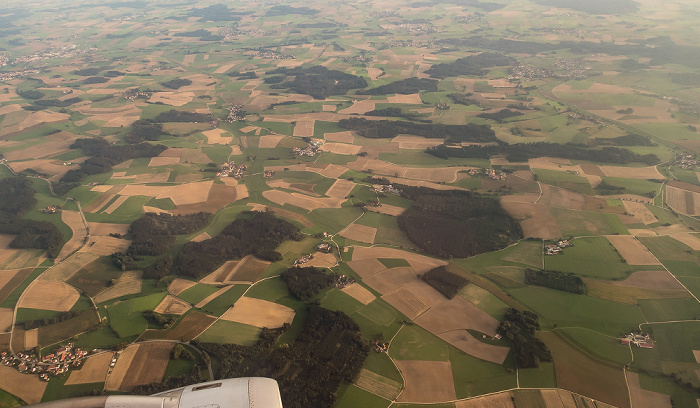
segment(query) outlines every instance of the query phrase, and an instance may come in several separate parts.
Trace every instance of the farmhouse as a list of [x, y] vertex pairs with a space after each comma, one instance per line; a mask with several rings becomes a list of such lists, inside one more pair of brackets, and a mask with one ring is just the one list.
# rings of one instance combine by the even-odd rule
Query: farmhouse
[[620, 338], [621, 344], [626, 345], [633, 344], [639, 347], [644, 348], [653, 348], [653, 341], [648, 333], [638, 332], [640, 333], [630, 333], [625, 335]]

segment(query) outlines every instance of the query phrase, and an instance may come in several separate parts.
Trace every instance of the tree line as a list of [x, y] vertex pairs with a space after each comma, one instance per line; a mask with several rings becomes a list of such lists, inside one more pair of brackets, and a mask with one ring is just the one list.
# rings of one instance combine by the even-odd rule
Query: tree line
[[281, 277], [287, 285], [291, 294], [303, 301], [310, 299], [318, 293], [334, 284], [338, 275], [332, 272], [328, 273], [324, 268], [308, 267], [293, 267], [282, 272]]
[[353, 117], [346, 119], [342, 119], [338, 122], [338, 126], [345, 129], [354, 130], [363, 137], [378, 139], [379, 138], [392, 138], [402, 134], [410, 134], [430, 138], [444, 139], [446, 143], [476, 142], [481, 143], [493, 142], [497, 140], [495, 133], [490, 126], [471, 123], [463, 125], [451, 125], [427, 123], [417, 123], [405, 121], [376, 120], [369, 120], [359, 117]]
[[469, 75], [480, 76], [484, 76], [486, 72], [485, 68], [497, 66], [508, 66], [513, 64], [517, 61], [514, 58], [497, 53], [485, 52], [482, 53], [458, 59], [450, 63], [442, 63], [434, 65], [425, 72], [433, 78], [445, 79], [443, 78]]
[[433, 79], [412, 77], [392, 82], [378, 87], [360, 91], [357, 92], [358, 95], [375, 95], [398, 94], [413, 94], [423, 90], [434, 92], [438, 91], [438, 81]]
[[137, 255], [159, 256], [168, 251], [176, 239], [175, 235], [184, 235], [193, 233], [207, 226], [212, 218], [212, 214], [204, 212], [182, 215], [172, 215], [165, 213], [156, 214], [154, 213], [148, 213], [133, 222], [129, 228], [129, 233], [133, 239], [127, 251], [129, 255]]
[[[316, 99], [324, 99], [332, 95], [345, 95], [349, 90], [368, 87], [366, 80], [362, 77], [335, 70], [330, 70], [322, 66], [308, 67], [310, 68], [297, 67], [292, 69], [283, 67], [272, 70], [268, 74], [273, 76], [266, 78], [265, 83], [276, 83], [270, 86], [273, 89], [287, 89], [298, 93], [310, 95]], [[286, 77], [292, 77], [294, 78], [285, 82]], [[271, 77], [276, 79], [270, 81]]]
[[530, 268], [525, 269], [525, 283], [529, 285], [534, 285], [579, 294], [584, 294], [586, 289], [585, 285], [581, 277], [577, 276], [572, 273], [566, 273], [554, 270], [538, 270]]
[[518, 368], [534, 368], [539, 367], [539, 361], [552, 361], [551, 352], [541, 340], [535, 337], [536, 331], [540, 329], [538, 317], [535, 313], [528, 311], [519, 311], [513, 308], [509, 308], [505, 313], [505, 317], [498, 327], [497, 332], [512, 343]]
[[444, 264], [428, 271], [421, 276], [421, 279], [427, 283], [447, 298], [449, 299], [453, 299], [461, 289], [469, 283], [468, 279], [448, 271]]

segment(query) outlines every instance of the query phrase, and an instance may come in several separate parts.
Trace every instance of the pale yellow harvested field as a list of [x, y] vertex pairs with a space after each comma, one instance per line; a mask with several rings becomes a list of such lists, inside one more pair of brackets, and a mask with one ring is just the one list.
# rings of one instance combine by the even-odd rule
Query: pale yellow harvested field
[[572, 165], [569, 159], [554, 158], [546, 157], [536, 158], [527, 160], [530, 168], [535, 169], [542, 169], [549, 170], [562, 171], [566, 172], [568, 171], [579, 172], [579, 174], [584, 173], [580, 165]]
[[330, 253], [317, 252], [313, 254], [313, 259], [306, 263], [305, 266], [311, 266], [321, 268], [329, 268], [337, 265], [338, 263], [336, 256]]
[[4, 154], [8, 161], [12, 161], [42, 158], [46, 156], [54, 156], [63, 151], [67, 151], [75, 139], [75, 135], [73, 138], [62, 140], [51, 140], [21, 149], [14, 150], [4, 153]]
[[178, 164], [180, 160], [180, 157], [167, 157], [157, 156], [159, 157], [154, 157], [150, 159], [149, 165], [150, 167], [163, 166], [168, 166]]
[[125, 202], [129, 197], [127, 196], [120, 195], [119, 197], [106, 208], [101, 212], [103, 213], [112, 214], [115, 210]]
[[236, 186], [236, 196], [237, 200], [241, 200], [249, 197], [249, 193], [246, 185], [240, 185]]
[[0, 308], [0, 333], [6, 332], [11, 328], [13, 320], [13, 309], [7, 308]]
[[63, 247], [57, 258], [58, 262], [62, 261], [69, 255], [80, 248], [87, 233], [86, 227], [83, 221], [81, 213], [77, 211], [63, 210], [61, 212], [61, 218], [63, 222], [71, 228], [73, 234], [71, 238]]
[[181, 92], [160, 92], [154, 93], [147, 102], [153, 103], [157, 103], [159, 102], [166, 105], [175, 106], [181, 106], [186, 104], [192, 101], [195, 95], [193, 91], [185, 91]]
[[198, 235], [191, 240], [193, 242], [201, 242], [205, 240], [211, 239], [211, 237], [208, 233], [204, 232], [202, 232], [202, 233]]
[[72, 370], [69, 377], [65, 383], [66, 385], [85, 384], [103, 382], [106, 378], [113, 353], [111, 352], [102, 352], [102, 353], [88, 357], [81, 368], [78, 370]]
[[285, 323], [291, 323], [295, 314], [294, 310], [288, 307], [264, 300], [243, 296], [234, 305], [221, 316], [221, 319], [231, 321], [247, 324], [258, 327], [262, 327], [273, 328], [280, 327]]
[[225, 286], [221, 288], [217, 291], [210, 295], [205, 298], [197, 304], [194, 306], [197, 308], [201, 308], [233, 287], [233, 285], [229, 285], [231, 286]]
[[700, 193], [686, 190], [669, 185], [666, 185], [666, 201], [669, 207], [680, 213], [692, 216], [700, 215]]
[[237, 64], [234, 63], [232, 64], [223, 65], [217, 69], [212, 73], [216, 74], [221, 74], [225, 73]]
[[348, 171], [347, 167], [334, 164], [330, 164], [318, 172], [322, 176], [330, 178], [339, 178], [343, 174]]
[[653, 204], [653, 199], [651, 198], [638, 195], [630, 194], [618, 194], [620, 195], [615, 195], [603, 196], [603, 198], [608, 199], [619, 199], [623, 201], [631, 201], [644, 203]]
[[139, 184], [154, 183], [164, 183], [168, 181], [170, 174], [169, 170], [164, 172], [140, 174], [135, 176], [135, 183]]
[[119, 353], [116, 364], [111, 373], [107, 377], [105, 384], [105, 390], [110, 390], [114, 391], [118, 390], [126, 375], [140, 345], [136, 344], [128, 347], [126, 349]]
[[412, 320], [419, 316], [421, 314], [428, 310], [429, 306], [423, 302], [415, 294], [405, 287], [400, 287], [392, 292], [382, 296], [382, 299], [389, 303], [392, 306], [407, 317]]
[[166, 193], [162, 193], [156, 196], [156, 198], [170, 198], [176, 206], [205, 202], [209, 195], [209, 191], [212, 187], [213, 181], [204, 181], [200, 182], [190, 183], [179, 185], [175, 188], [170, 188]]
[[[132, 360], [119, 385], [119, 390], [124, 391], [130, 391], [134, 386], [160, 382], [162, 380], [170, 358], [171, 351], [174, 345], [172, 342], [149, 342], [140, 344]], [[120, 364], [118, 359], [117, 364]]]
[[342, 291], [351, 296], [363, 304], [367, 305], [377, 298], [372, 293], [361, 285], [357, 283], [354, 283], [342, 289]]
[[333, 105], [323, 105], [323, 107], [322, 107], [324, 112], [335, 112], [335, 111], [337, 108], [337, 106]]
[[98, 256], [94, 254], [83, 252], [79, 252], [68, 258], [63, 262], [53, 267], [43, 274], [41, 275], [41, 279], [44, 280], [63, 281], [67, 280], [77, 271], [86, 265], [94, 261]]
[[128, 295], [137, 294], [141, 292], [142, 287], [141, 272], [139, 271], [127, 271], [122, 274], [114, 285], [101, 292], [96, 296], [94, 298], [95, 303], [101, 303], [113, 299]]
[[227, 131], [220, 129], [211, 129], [213, 130], [203, 131], [202, 134], [206, 137], [209, 144], [220, 144], [224, 145], [228, 144], [232, 142], [232, 136], [222, 136], [228, 133]]
[[6, 163], [16, 174], [28, 169], [36, 170], [34, 171], [50, 176], [49, 181], [55, 181], [68, 171], [73, 169], [77, 169], [79, 165], [75, 164], [69, 166], [65, 166], [62, 161], [49, 159], [38, 159], [32, 160]]
[[374, 243], [377, 231], [376, 228], [366, 226], [358, 224], [352, 224], [347, 227], [338, 233], [343, 237], [357, 241], [369, 243]]
[[373, 258], [368, 258], [366, 259], [348, 261], [347, 264], [354, 271], [363, 279], [373, 275], [379, 272], [387, 269], [387, 267], [377, 259]]
[[196, 285], [196, 282], [191, 281], [177, 278], [172, 281], [168, 287], [168, 292], [174, 296], [177, 296], [186, 290]]
[[259, 147], [262, 148], [273, 148], [277, 147], [278, 143], [286, 136], [282, 135], [276, 134], [273, 134], [269, 135], [265, 135], [260, 137], [259, 143]]
[[560, 238], [562, 234], [557, 223], [547, 207], [543, 205], [518, 202], [502, 201], [503, 208], [513, 216], [520, 224], [525, 237], [530, 237], [546, 239], [551, 239]]
[[195, 61], [196, 55], [197, 54], [189, 54], [185, 56], [183, 60], [183, 65], [187, 65], [191, 64]]
[[484, 343], [471, 336], [466, 330], [458, 330], [439, 334], [439, 337], [457, 348], [474, 357], [501, 365], [505, 360], [510, 350], [509, 347], [496, 346]]
[[309, 211], [319, 208], [339, 208], [346, 199], [311, 197], [298, 193], [291, 193], [275, 190], [268, 190], [263, 192], [263, 196], [269, 200], [278, 204], [283, 205], [288, 203]]
[[293, 130], [293, 136], [302, 137], [310, 137], [314, 136], [314, 132], [315, 120], [313, 119], [302, 118], [302, 119], [297, 120], [296, 124]]
[[442, 260], [394, 248], [376, 247], [354, 247], [352, 258], [353, 261], [365, 259], [380, 258], [393, 258], [404, 259], [417, 271], [419, 266], [422, 267], [429, 265], [433, 268], [438, 266], [447, 264], [447, 262]]
[[541, 197], [537, 203], [551, 206], [577, 210], [583, 210], [586, 203], [586, 197], [582, 194], [568, 190], [551, 186], [546, 184], [541, 184], [540, 187], [542, 193]]
[[190, 304], [178, 298], [168, 294], [158, 306], [154, 310], [154, 312], [162, 314], [181, 315], [188, 311], [191, 307]]
[[683, 286], [668, 272], [664, 270], [665, 271], [638, 271], [633, 273], [625, 280], [611, 282], [614, 284], [645, 289], [660, 290], [684, 290]]
[[19, 125], [19, 130], [26, 129], [33, 126], [46, 123], [50, 123], [68, 120], [69, 116], [68, 114], [61, 113], [45, 110], [47, 111], [40, 111], [32, 113], [23, 120]]
[[681, 242], [689, 247], [694, 250], [700, 250], [700, 238], [697, 234], [681, 233], [679, 234], [674, 234], [670, 237]]
[[[502, 392], [497, 394], [493, 394], [485, 396], [472, 398], [467, 400], [455, 401], [455, 408], [516, 408], [511, 392]], [[543, 394], [546, 391], [554, 393], [556, 398], [552, 401], [561, 401], [556, 390], [542, 390]], [[545, 397], [547, 403], [546, 408], [564, 408], [563, 406], [555, 405], [551, 405]]]
[[402, 214], [406, 209], [401, 207], [386, 204], [382, 204], [382, 205], [378, 207], [370, 206], [366, 207], [366, 210], [373, 212], [375, 212], [392, 216], [397, 216]]
[[623, 204], [627, 212], [630, 214], [639, 222], [647, 225], [658, 222], [658, 220], [650, 210], [642, 203], [630, 201], [622, 201]]
[[28, 404], [36, 404], [40, 403], [43, 395], [48, 383], [39, 379], [37, 375], [24, 374], [20, 373], [13, 367], [0, 365], [0, 388], [18, 397]]
[[349, 194], [351, 193], [355, 186], [355, 183], [349, 180], [343, 179], [339, 179], [327, 190], [326, 195], [332, 198], [342, 199], [346, 199]]
[[638, 237], [654, 237], [659, 235], [654, 231], [650, 229], [628, 229], [629, 233], [633, 236]]
[[441, 302], [431, 307], [431, 309], [416, 319], [416, 323], [430, 332], [435, 334], [462, 329], [464, 330], [469, 329], [478, 331], [492, 337], [496, 335], [499, 324], [500, 322], [470, 302], [460, 296], [456, 296], [452, 299], [448, 300], [443, 297]]
[[362, 369], [359, 376], [355, 382], [358, 387], [371, 393], [382, 397], [388, 400], [393, 400], [401, 393], [402, 384], [398, 382], [365, 369]]
[[452, 375], [451, 362], [406, 360], [399, 360], [395, 361], [405, 380], [405, 388], [398, 398], [399, 402], [437, 402], [450, 401], [456, 399], [453, 376]]
[[353, 101], [353, 105], [349, 107], [342, 110], [338, 111], [338, 113], [346, 115], [355, 114], [359, 114], [361, 115], [366, 113], [375, 109], [376, 101], [374, 100], [360, 100], [358, 101]]
[[423, 104], [420, 94], [416, 93], [414, 94], [402, 95], [388, 96], [387, 99], [388, 103], [407, 104], [419, 104], [417, 105]]
[[[567, 395], [560, 395], [560, 390], [540, 390], [541, 394], [546, 404], [546, 408], [569, 408], [569, 404], [565, 405], [564, 398], [570, 397]], [[575, 402], [571, 408], [576, 408]], [[507, 407], [511, 407], [516, 408], [512, 405]]]
[[608, 235], [606, 237], [625, 260], [628, 265], [660, 265], [659, 261], [653, 256], [651, 252], [638, 241], [635, 237], [628, 235]]
[[342, 143], [329, 142], [324, 144], [321, 148], [322, 151], [336, 154], [349, 155], [356, 155], [362, 151], [362, 146], [358, 146], [350, 144]]
[[107, 223], [87, 222], [92, 236], [107, 236], [111, 233], [127, 234], [130, 224], [115, 224]]
[[606, 176], [611, 177], [638, 179], [655, 179], [662, 180], [666, 178], [657, 170], [656, 166], [642, 167], [632, 167], [610, 166], [601, 165], [600, 168]]
[[324, 136], [325, 140], [329, 142], [345, 143], [352, 144], [354, 141], [354, 137], [350, 131], [345, 131], [341, 132], [325, 133]]
[[465, 170], [463, 168], [452, 167], [454, 168], [405, 168], [404, 178], [415, 179], [428, 181], [450, 183], [457, 181], [457, 175], [460, 170]]
[[406, 135], [400, 135], [391, 140], [394, 143], [398, 143], [400, 149], [424, 150], [428, 148], [436, 146], [444, 143], [444, 139], [430, 139], [418, 136]]
[[626, 374], [631, 400], [632, 406], [636, 408], [672, 408], [673, 406], [670, 396], [665, 394], [646, 390], [641, 387], [638, 374], [633, 372], [627, 371]]
[[130, 240], [123, 239], [106, 236], [94, 235], [91, 239], [81, 251], [88, 252], [98, 255], [105, 256], [109, 256], [116, 252], [125, 252], [131, 242]]
[[69, 311], [76, 302], [80, 296], [77, 290], [71, 286], [63, 282], [42, 280], [37, 280], [32, 283], [23, 294], [22, 298], [20, 302], [20, 307], [64, 312]]
[[184, 148], [169, 148], [164, 151], [158, 156], [156, 157], [175, 157], [180, 158], [185, 150]]
[[696, 360], [696, 362], [700, 363], [700, 350], [693, 350], [693, 353]]

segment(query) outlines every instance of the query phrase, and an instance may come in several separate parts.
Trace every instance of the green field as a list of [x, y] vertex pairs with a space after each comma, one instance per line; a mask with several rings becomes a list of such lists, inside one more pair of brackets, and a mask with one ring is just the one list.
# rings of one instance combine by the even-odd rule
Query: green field
[[107, 308], [110, 326], [121, 338], [139, 335], [148, 328], [148, 322], [142, 315], [143, 311], [155, 309], [158, 304], [165, 298], [166, 293], [157, 293], [150, 295], [131, 299], [113, 304]]
[[442, 361], [448, 361], [449, 357], [448, 348], [448, 344], [442, 340], [419, 326], [404, 326], [392, 342], [389, 351], [390, 357], [396, 360], [419, 360]]
[[550, 210], [564, 236], [584, 236], [601, 235], [628, 234], [626, 227], [615, 214], [609, 214], [586, 211], [582, 211], [551, 207]]
[[602, 279], [617, 279], [626, 277], [633, 268], [626, 264], [609, 241], [605, 238], [601, 237], [593, 238], [578, 238], [573, 241], [574, 246], [565, 248], [560, 255], [548, 256], [545, 257], [545, 269], [554, 270], [573, 273], [579, 275]]
[[196, 339], [204, 342], [227, 343], [251, 346], [255, 344], [262, 329], [250, 325], [222, 320], [219, 320], [209, 328]]
[[231, 288], [212, 300], [202, 307], [203, 312], [219, 316], [231, 307], [242, 295], [248, 289], [249, 285], [239, 284]]
[[350, 315], [366, 306], [341, 290], [333, 288], [329, 291], [326, 294], [321, 300], [321, 306], [327, 309], [341, 311], [349, 315]]
[[197, 284], [179, 294], [178, 297], [187, 302], [194, 305], [197, 304], [209, 296], [213, 294], [219, 290], [219, 288], [209, 285], [201, 284]]

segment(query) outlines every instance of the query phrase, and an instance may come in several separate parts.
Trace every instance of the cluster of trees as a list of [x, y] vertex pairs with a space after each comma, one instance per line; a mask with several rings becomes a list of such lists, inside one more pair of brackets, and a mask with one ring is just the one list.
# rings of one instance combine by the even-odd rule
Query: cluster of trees
[[468, 93], [464, 94], [458, 93], [452, 93], [447, 95], [453, 102], [458, 104], [465, 105], [481, 105], [477, 100], [470, 98], [474, 93]]
[[60, 182], [69, 184], [72, 188], [76, 186], [74, 183], [78, 182], [88, 175], [98, 174], [111, 171], [113, 166], [117, 164], [130, 159], [146, 157], [155, 157], [168, 148], [163, 145], [153, 145], [148, 143], [144, 143], [121, 145], [112, 145], [106, 140], [99, 138], [82, 138], [77, 140], [69, 146], [72, 149], [81, 149], [84, 154], [91, 157], [80, 164], [80, 168], [70, 170], [60, 178]]
[[518, 111], [508, 109], [504, 109], [497, 112], [491, 113], [482, 113], [476, 116], [484, 118], [494, 120], [500, 123], [509, 118], [523, 115], [523, 113]]
[[137, 264], [135, 259], [129, 254], [121, 252], [116, 252], [111, 255], [112, 262], [115, 266], [123, 271], [132, 270], [137, 270], [141, 267]]
[[37, 202], [34, 191], [31, 186], [31, 181], [21, 176], [13, 176], [0, 180], [0, 234], [16, 235], [9, 245], [13, 248], [21, 249], [28, 248], [45, 249], [49, 258], [53, 259], [58, 255], [63, 244], [64, 238], [62, 234], [54, 224], [46, 221], [39, 221], [28, 219], [22, 219], [21, 216], [34, 207]]
[[358, 375], [369, 353], [369, 345], [363, 340], [359, 325], [344, 313], [332, 311], [311, 304], [307, 308], [307, 319], [304, 327], [294, 342], [287, 347], [272, 347], [276, 341], [277, 332], [265, 330], [254, 347], [205, 343], [197, 343], [198, 346], [219, 362], [217, 378], [229, 378], [249, 376], [262, 376], [272, 378], [278, 381], [284, 408], [304, 408], [308, 407], [327, 408], [333, 407], [337, 400], [337, 390], [343, 382], [351, 383]]
[[71, 73], [79, 76], [84, 76], [88, 77], [97, 75], [98, 73], [102, 71], [102, 68], [94, 67], [90, 67], [92, 68], [86, 68], [73, 71]]
[[195, 366], [191, 373], [178, 376], [174, 376], [165, 378], [160, 382], [141, 385], [134, 387], [131, 392], [137, 395], [151, 395], [162, 392], [206, 381], [207, 380], [201, 376], [199, 367]]
[[45, 318], [37, 319], [26, 321], [22, 323], [24, 330], [31, 330], [40, 327], [61, 322], [66, 321], [73, 318], [78, 316], [81, 313], [77, 311], [67, 311], [59, 314], [59, 315], [49, 318]]
[[538, 317], [535, 313], [528, 311], [519, 311], [513, 308], [509, 308], [505, 314], [505, 318], [500, 324], [497, 332], [512, 343], [518, 368], [538, 368], [540, 361], [552, 361], [551, 353], [545, 344], [539, 339], [535, 337], [535, 332], [540, 329]]
[[361, 181], [372, 184], [381, 185], [387, 185], [391, 184], [391, 182], [388, 178], [384, 177], [380, 177], [368, 176], [364, 178]]
[[[191, 85], [192, 81], [188, 79], [184, 78], [178, 78], [163, 82], [160, 84], [168, 88], [177, 90], [181, 87]], [[205, 34], [209, 34], [209, 32], [205, 30], [199, 30], [207, 33]], [[184, 33], [179, 33], [175, 35], [182, 34], [186, 34]]]
[[448, 271], [444, 265], [441, 265], [426, 272], [426, 273], [420, 278], [449, 299], [454, 298], [460, 290], [470, 282], [465, 278]]
[[588, 141], [589, 144], [596, 145], [631, 146], [656, 146], [656, 144], [646, 137], [636, 134], [630, 134], [626, 135], [612, 138], [595, 138]]
[[509, 161], [524, 162], [531, 158], [544, 157], [554, 157], [620, 164], [641, 163], [654, 166], [660, 162], [659, 158], [654, 154], [641, 155], [626, 149], [617, 147], [605, 147], [598, 149], [584, 145], [569, 143], [563, 144], [543, 142], [520, 144], [508, 144], [501, 142], [493, 145], [481, 146], [474, 145], [457, 148], [440, 145], [427, 149], [426, 152], [440, 158], [456, 157], [469, 158], [483, 158], [487, 159], [493, 156], [505, 155]]
[[82, 101], [82, 99], [78, 97], [72, 97], [74, 98], [63, 99], [65, 100], [53, 99], [43, 99], [37, 100], [33, 103], [37, 106], [44, 107], [66, 107], [71, 105]]
[[482, 53], [458, 59], [451, 63], [442, 63], [434, 65], [425, 72], [432, 77], [442, 79], [449, 77], [453, 77], [467, 75], [472, 75], [481, 76], [485, 75], [485, 68], [497, 66], [509, 66], [516, 62], [514, 58], [497, 53], [484, 52]]
[[144, 318], [148, 321], [159, 325], [166, 329], [171, 327], [177, 320], [177, 316], [165, 316], [161, 314], [151, 310], [147, 310], [142, 313]]
[[[281, 82], [270, 86], [274, 89], [288, 89], [298, 93], [310, 95], [316, 99], [324, 99], [332, 95], [345, 95], [349, 90], [367, 87], [367, 82], [363, 77], [357, 76], [336, 70], [330, 70], [322, 66], [316, 66], [307, 68], [299, 67], [291, 69], [287, 68], [279, 68], [269, 72], [270, 75], [277, 75]], [[295, 78], [289, 81], [284, 81], [288, 75]], [[274, 6], [277, 7], [288, 7], [286, 6]]]
[[239, 79], [254, 79], [258, 78], [258, 75], [253, 71], [243, 72], [236, 71], [228, 73], [227, 74], [228, 76], [235, 77]]
[[413, 94], [423, 90], [435, 92], [438, 91], [438, 81], [433, 79], [423, 79], [415, 77], [407, 78], [374, 88], [361, 91], [358, 91], [357, 94], [362, 95], [374, 95], [397, 94]]
[[400, 134], [410, 134], [430, 138], [438, 138], [445, 139], [447, 143], [460, 143], [464, 141], [482, 143], [492, 142], [497, 140], [495, 133], [489, 125], [479, 125], [472, 123], [461, 125], [430, 124], [409, 122], [405, 121], [396, 121], [382, 120], [378, 121], [357, 117], [353, 117], [346, 119], [342, 119], [337, 123], [341, 128], [353, 130], [357, 131], [361, 136], [369, 138], [393, 138]]
[[175, 240], [175, 235], [183, 235], [192, 233], [205, 227], [211, 220], [213, 214], [203, 212], [184, 215], [172, 215], [165, 213], [158, 214], [152, 213], [148, 213], [133, 222], [129, 228], [129, 232], [132, 236], [133, 240], [128, 249], [127, 253], [131, 255], [143, 255], [158, 256], [167, 252]]
[[502, 207], [499, 201], [493, 198], [481, 196], [467, 191], [455, 190], [440, 191], [424, 187], [402, 186], [397, 186], [402, 191], [401, 196], [415, 201], [413, 205], [398, 217], [398, 225], [412, 242], [429, 254], [445, 258], [461, 258], [502, 249], [522, 238], [522, 232], [519, 225]]
[[226, 5], [220, 3], [201, 8], [195, 8], [186, 16], [191, 17], [201, 17], [200, 21], [210, 21], [214, 22], [223, 21], [240, 21], [240, 16], [248, 13], [243, 13], [231, 11]]
[[281, 16], [291, 14], [306, 15], [311, 16], [316, 14], [320, 11], [318, 10], [305, 7], [294, 7], [286, 5], [276, 5], [268, 9], [267, 16]]
[[287, 285], [291, 294], [303, 301], [310, 299], [318, 293], [334, 284], [338, 275], [332, 272], [328, 273], [324, 268], [308, 267], [293, 267], [282, 272], [281, 277]]
[[85, 84], [94, 84], [105, 83], [109, 81], [109, 79], [104, 77], [99, 77], [95, 76], [93, 77], [89, 77], [83, 80], [84, 85]]
[[186, 360], [195, 360], [195, 356], [186, 348], [182, 344], [178, 343], [173, 348], [171, 352], [171, 357], [175, 360], [185, 359]]
[[585, 285], [581, 277], [577, 276], [572, 273], [566, 273], [554, 270], [539, 270], [528, 268], [525, 271], [525, 283], [529, 285], [535, 285], [578, 294], [584, 294], [586, 290]]
[[184, 245], [178, 254], [174, 263], [174, 270], [176, 274], [199, 278], [213, 271], [226, 260], [240, 258], [253, 253], [258, 258], [274, 262], [282, 259], [281, 254], [274, 249], [285, 240], [290, 238], [299, 241], [304, 238], [299, 228], [285, 220], [277, 218], [270, 212], [259, 212], [253, 211], [243, 213], [241, 217], [235, 220], [230, 224], [218, 235], [210, 239], [199, 242], [189, 242]]
[[172, 269], [173, 261], [173, 257], [169, 255], [163, 257], [158, 259], [152, 264], [143, 269], [143, 278], [148, 279], [160, 279], [168, 275]]
[[149, 121], [160, 123], [169, 122], [208, 122], [213, 120], [216, 118], [210, 114], [205, 114], [193, 112], [181, 111], [173, 109], [166, 112], [162, 112]]
[[146, 120], [138, 120], [132, 123], [132, 127], [128, 134], [125, 137], [125, 142], [132, 144], [137, 144], [146, 141], [157, 141], [164, 132], [162, 124], [156, 123]]

